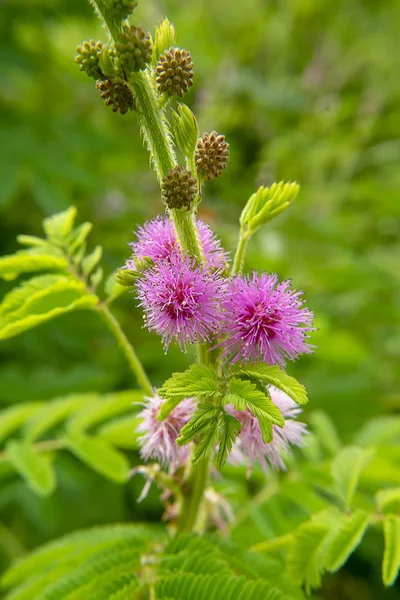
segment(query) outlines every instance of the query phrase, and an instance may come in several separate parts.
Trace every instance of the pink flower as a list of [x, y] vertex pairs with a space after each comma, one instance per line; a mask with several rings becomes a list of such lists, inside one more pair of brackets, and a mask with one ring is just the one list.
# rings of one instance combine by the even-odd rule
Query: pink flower
[[184, 462], [188, 455], [188, 448], [177, 446], [176, 441], [181, 429], [189, 420], [195, 409], [195, 405], [193, 399], [185, 399], [172, 411], [166, 419], [158, 422], [157, 417], [160, 406], [163, 401], [159, 396], [155, 395], [154, 397], [146, 399], [146, 403], [143, 409], [138, 416], [142, 421], [137, 428], [137, 432], [141, 435], [139, 439], [141, 457], [146, 461], [152, 459], [158, 460], [163, 465], [169, 465], [175, 468]]
[[188, 343], [193, 343], [202, 340], [208, 340], [210, 335], [216, 331], [221, 321], [221, 313], [220, 306], [226, 286], [225, 280], [221, 279], [218, 271], [212, 272], [197, 265], [188, 257], [182, 258], [180, 254], [172, 254], [168, 260], [159, 261], [155, 266], [145, 271], [142, 278], [137, 281], [137, 295], [145, 313], [145, 321], [148, 328], [156, 332], [163, 337], [165, 348], [169, 345], [172, 339], [176, 339], [182, 348]]
[[239, 420], [242, 426], [238, 440], [235, 444], [229, 461], [237, 464], [248, 464], [250, 469], [254, 463], [258, 461], [266, 473], [269, 467], [279, 470], [287, 470], [282, 455], [290, 452], [290, 446], [300, 446], [304, 444], [303, 437], [306, 432], [306, 425], [294, 419], [301, 413], [301, 409], [287, 394], [270, 385], [268, 390], [274, 403], [278, 406], [285, 420], [283, 428], [273, 425], [273, 440], [267, 444], [263, 441], [257, 418], [248, 410], [244, 411], [236, 410], [232, 407], [228, 407], [229, 413]]
[[253, 273], [252, 277], [235, 277], [231, 282], [222, 306], [224, 311], [224, 329], [227, 333], [225, 341], [221, 344], [223, 348], [223, 356], [233, 364], [240, 361], [263, 362], [284, 366], [286, 359], [295, 359], [299, 354], [312, 352], [311, 347], [307, 342], [308, 334], [312, 329], [313, 313], [302, 306], [303, 302], [300, 298], [302, 293], [290, 290], [290, 282], [286, 281], [279, 283], [276, 275], [261, 274]]
[[[143, 226], [138, 228], [137, 234], [137, 241], [130, 244], [133, 254], [137, 258], [142, 259], [149, 256], [155, 263], [164, 259], [170, 259], [173, 255], [180, 254], [180, 250], [173, 224], [169, 218], [165, 217], [157, 217], [156, 219], [146, 222]], [[196, 221], [207, 265], [211, 267], [218, 268], [224, 267], [227, 261], [227, 256], [218, 240], [210, 227], [201, 220]], [[133, 263], [130, 259], [127, 263], [128, 268], [132, 268]]]

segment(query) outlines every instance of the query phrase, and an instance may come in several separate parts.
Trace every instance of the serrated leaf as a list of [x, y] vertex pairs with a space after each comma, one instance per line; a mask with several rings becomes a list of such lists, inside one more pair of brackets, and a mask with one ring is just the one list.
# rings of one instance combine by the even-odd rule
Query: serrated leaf
[[337, 454], [341, 447], [341, 442], [337, 431], [330, 417], [323, 411], [314, 411], [310, 417], [310, 423], [313, 429], [316, 433], [321, 444], [329, 453], [331, 455]]
[[96, 296], [87, 294], [83, 283], [67, 276], [59, 275], [43, 275], [31, 279], [22, 283], [19, 287], [15, 288], [5, 296], [0, 306], [0, 339], [7, 339], [34, 327], [57, 316], [76, 310], [91, 309], [97, 304], [98, 300]]
[[382, 567], [382, 578], [385, 586], [389, 586], [393, 585], [398, 575], [400, 564], [400, 517], [395, 515], [389, 515], [385, 517], [383, 524], [384, 536], [384, 553]]
[[0, 443], [1, 443], [17, 430], [33, 415], [41, 410], [43, 404], [39, 402], [27, 403], [10, 407], [0, 412]]
[[221, 412], [221, 407], [217, 407], [210, 402], [204, 402], [199, 404], [195, 413], [186, 425], [181, 429], [180, 434], [176, 441], [178, 445], [182, 446], [187, 444], [203, 433], [209, 428], [213, 429], [218, 426], [218, 422]]
[[116, 278], [116, 272], [113, 272], [106, 280], [104, 286], [104, 290], [108, 298], [113, 300], [117, 298], [127, 291], [127, 287], [119, 284]]
[[85, 393], [87, 394], [76, 394], [69, 396], [57, 398], [44, 404], [39, 410], [35, 411], [31, 417], [27, 419], [22, 432], [25, 440], [32, 443], [37, 440], [42, 436], [64, 420], [68, 416], [75, 413], [84, 406], [98, 398], [97, 394]]
[[270, 366], [264, 363], [257, 363], [240, 369], [239, 373], [245, 374], [265, 383], [273, 385], [285, 393], [297, 403], [300, 404], [305, 404], [308, 402], [307, 393], [305, 387], [294, 378], [290, 376], [278, 366]]
[[40, 454], [28, 443], [21, 441], [11, 441], [6, 445], [7, 458], [16, 470], [24, 479], [29, 487], [38, 494], [45, 496], [50, 494], [55, 489], [56, 483], [55, 473], [51, 461], [51, 457], [46, 454]]
[[229, 393], [223, 399], [225, 404], [232, 403], [237, 410], [245, 411], [247, 407], [257, 418], [259, 423], [262, 436], [265, 443], [271, 442], [273, 438], [273, 433], [272, 424], [276, 425], [280, 427], [284, 427], [284, 419], [278, 407], [274, 404], [269, 396], [264, 392], [258, 389], [256, 385], [247, 380], [243, 380], [236, 378], [232, 378], [229, 383]]
[[204, 365], [194, 364], [182, 373], [174, 373], [158, 390], [158, 394], [167, 401], [162, 404], [160, 410], [158, 419], [164, 420], [169, 414], [184, 398], [193, 397], [215, 396], [219, 394], [218, 380], [216, 371], [212, 368]]
[[43, 226], [45, 233], [49, 240], [57, 242], [63, 241], [71, 232], [77, 212], [76, 207], [71, 207], [64, 211], [43, 220]]
[[80, 225], [71, 232], [66, 241], [68, 248], [70, 254], [72, 255], [85, 241], [92, 229], [92, 223], [88, 222], [84, 222], [84, 223]]
[[14, 280], [21, 274], [40, 271], [65, 271], [68, 265], [66, 260], [63, 256], [57, 255], [49, 248], [49, 252], [42, 248], [31, 248], [33, 249], [23, 250], [11, 255], [0, 257], [0, 278], [7, 280]]
[[218, 418], [214, 419], [211, 419], [203, 426], [202, 431], [197, 444], [195, 445], [192, 459], [192, 463], [195, 465], [208, 458], [212, 455], [215, 450], [218, 439]]
[[376, 502], [379, 509], [382, 513], [392, 512], [396, 513], [400, 511], [400, 487], [379, 490], [376, 495]]
[[219, 421], [218, 432], [219, 447], [216, 459], [216, 464], [218, 469], [221, 469], [224, 465], [230, 453], [241, 428], [241, 424], [237, 419], [225, 412], [221, 416]]
[[143, 393], [136, 391], [128, 391], [126, 392], [120, 392], [107, 395], [100, 398], [98, 397], [90, 403], [83, 406], [81, 410], [76, 412], [67, 423], [67, 431], [73, 433], [83, 432], [96, 425], [108, 419], [127, 412], [133, 412], [135, 404], [143, 401]]
[[100, 260], [101, 260], [103, 251], [101, 246], [97, 245], [92, 252], [85, 257], [82, 261], [82, 270], [85, 275], [89, 275], [97, 265]]
[[69, 433], [65, 440], [67, 447], [81, 460], [97, 472], [118, 483], [122, 483], [127, 481], [129, 477], [130, 466], [126, 457], [120, 452], [115, 449], [103, 439], [89, 437], [80, 433]]
[[368, 465], [374, 454], [373, 449], [366, 449], [355, 446], [349, 446], [342, 449], [332, 462], [331, 469], [332, 475], [338, 492], [347, 506], [351, 506], [352, 502], [359, 480], [361, 474], [364, 468]]
[[356, 510], [353, 514], [346, 518], [344, 522], [333, 539], [328, 549], [325, 561], [326, 568], [331, 572], [335, 572], [345, 563], [352, 552], [357, 548], [361, 541], [369, 524], [370, 518], [369, 514], [361, 510]]

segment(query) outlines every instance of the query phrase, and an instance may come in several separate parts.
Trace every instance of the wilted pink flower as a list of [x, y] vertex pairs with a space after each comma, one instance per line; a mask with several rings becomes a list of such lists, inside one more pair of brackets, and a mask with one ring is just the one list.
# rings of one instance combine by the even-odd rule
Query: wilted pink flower
[[[149, 256], [154, 262], [164, 259], [168, 259], [173, 255], [180, 254], [180, 250], [173, 224], [169, 218], [165, 217], [157, 217], [156, 219], [146, 222], [143, 226], [138, 228], [137, 234], [137, 241], [130, 244], [133, 254], [137, 258], [142, 259]], [[220, 268], [224, 266], [227, 260], [227, 256], [218, 240], [210, 227], [201, 220], [196, 221], [207, 265], [216, 268]], [[132, 263], [129, 259], [127, 263], [128, 268], [132, 268]]]
[[285, 420], [283, 428], [273, 425], [273, 440], [267, 444], [263, 441], [257, 418], [249, 410], [243, 411], [236, 410], [232, 407], [228, 407], [228, 411], [243, 425], [238, 439], [234, 446], [230, 460], [231, 462], [248, 464], [250, 468], [258, 461], [266, 473], [270, 465], [273, 469], [287, 470], [282, 455], [290, 451], [290, 446], [303, 446], [303, 436], [306, 432], [306, 425], [294, 419], [301, 413], [301, 409], [287, 394], [270, 385], [268, 390], [272, 400], [280, 410]]
[[194, 411], [195, 407], [194, 401], [190, 398], [182, 401], [176, 408], [172, 410], [168, 417], [162, 421], [158, 421], [157, 417], [162, 400], [159, 396], [155, 395], [154, 397], [146, 399], [146, 403], [143, 409], [137, 416], [143, 420], [136, 429], [139, 434], [140, 453], [144, 460], [154, 459], [165, 465], [177, 466], [185, 461], [188, 455], [188, 451], [187, 447], [181, 447], [176, 444], [176, 440], [179, 435], [181, 428], [188, 422]]
[[302, 292], [297, 292], [290, 289], [290, 282], [284, 281], [279, 283], [276, 275], [261, 274], [253, 273], [252, 277], [235, 277], [231, 282], [223, 304], [224, 316], [224, 329], [228, 335], [222, 345], [224, 357], [232, 363], [240, 361], [263, 362], [284, 365], [286, 360], [296, 358], [298, 354], [311, 352], [311, 348], [307, 342], [308, 332], [312, 331], [313, 312], [303, 307], [303, 302], [300, 298]]
[[155, 331], [163, 337], [166, 348], [172, 339], [176, 339], [182, 348], [188, 343], [193, 343], [202, 340], [208, 340], [210, 335], [217, 329], [221, 319], [221, 313], [220, 306], [226, 286], [225, 280], [221, 279], [218, 271], [212, 272], [198, 265], [188, 257], [184, 258], [178, 255], [171, 255], [169, 260], [161, 261], [153, 267], [145, 271], [144, 276], [137, 281], [137, 294], [145, 313], [145, 321], [148, 328]]

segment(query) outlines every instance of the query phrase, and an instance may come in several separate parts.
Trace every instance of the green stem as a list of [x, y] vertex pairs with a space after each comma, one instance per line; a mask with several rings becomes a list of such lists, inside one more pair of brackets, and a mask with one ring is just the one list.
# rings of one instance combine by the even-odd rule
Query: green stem
[[98, 310], [99, 313], [109, 328], [116, 338], [121, 348], [125, 355], [132, 370], [135, 375], [140, 386], [146, 396], [153, 396], [154, 392], [152, 386], [136, 353], [118, 322], [109, 310], [105, 305], [99, 305]]
[[198, 259], [202, 263], [204, 260], [204, 255], [202, 247], [200, 243], [198, 232], [195, 222], [195, 217], [193, 213], [184, 209], [172, 209], [170, 213], [174, 223], [177, 236], [178, 239], [183, 252]]
[[181, 532], [191, 532], [195, 527], [199, 510], [200, 509], [208, 479], [208, 472], [209, 460], [204, 460], [196, 466], [192, 465], [189, 477], [187, 481], [188, 488], [188, 492], [185, 494], [180, 512], [180, 516], [178, 520], [178, 530]]
[[243, 271], [245, 255], [249, 238], [249, 235], [240, 232], [239, 240], [235, 255], [231, 273], [232, 277], [239, 274]]
[[150, 153], [154, 161], [154, 165], [159, 181], [174, 167], [176, 161], [167, 123], [163, 109], [160, 108], [157, 93], [154, 87], [149, 73], [144, 71], [133, 74], [131, 78], [131, 83], [135, 91], [137, 107], [140, 123], [148, 144]]

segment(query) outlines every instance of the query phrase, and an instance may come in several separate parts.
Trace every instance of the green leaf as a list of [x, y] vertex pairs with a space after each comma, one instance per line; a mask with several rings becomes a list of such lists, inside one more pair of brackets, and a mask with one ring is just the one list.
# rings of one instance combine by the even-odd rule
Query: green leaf
[[103, 439], [94, 438], [78, 433], [69, 433], [65, 440], [68, 448], [81, 460], [97, 472], [118, 483], [123, 483], [127, 481], [129, 477], [130, 466], [126, 457], [120, 452], [116, 450]]
[[182, 446], [187, 444], [193, 440], [211, 424], [218, 424], [219, 417], [221, 413], [221, 407], [217, 407], [210, 402], [203, 402], [199, 404], [195, 413], [186, 425], [181, 429], [179, 437], [177, 439], [177, 444]]
[[158, 391], [159, 395], [166, 400], [161, 406], [158, 418], [161, 420], [165, 419], [174, 408], [184, 399], [190, 397], [214, 396], [219, 395], [218, 379], [215, 369], [204, 365], [194, 364], [182, 373], [174, 373], [163, 385]]
[[224, 465], [232, 449], [232, 447], [238, 435], [241, 428], [241, 424], [237, 419], [225, 412], [220, 416], [218, 437], [219, 443], [219, 447], [216, 459], [216, 464], [218, 469], [221, 469]]
[[300, 585], [305, 584], [307, 594], [314, 588], [318, 588], [321, 584], [321, 576], [324, 570], [324, 563], [326, 551], [337, 528], [340, 515], [336, 510], [326, 510], [314, 516], [312, 520], [300, 525], [295, 532], [295, 539], [291, 546], [289, 546], [287, 557], [287, 566], [289, 575], [293, 578], [294, 582]]
[[55, 474], [51, 462], [51, 457], [47, 454], [39, 454], [32, 445], [22, 441], [11, 441], [6, 445], [7, 458], [16, 470], [24, 479], [29, 487], [38, 494], [45, 496], [50, 494], [54, 491], [56, 484]]
[[97, 398], [97, 394], [76, 394], [69, 396], [57, 398], [49, 402], [44, 403], [40, 409], [35, 411], [31, 417], [27, 419], [23, 428], [23, 436], [26, 441], [33, 442], [37, 440], [46, 433], [56, 426], [71, 414], [75, 413], [84, 406]]
[[103, 251], [101, 245], [97, 245], [91, 253], [86, 256], [82, 261], [82, 270], [85, 275], [89, 275], [97, 265], [100, 260], [101, 260]]
[[85, 222], [72, 231], [68, 237], [66, 241], [68, 248], [70, 254], [72, 255], [85, 241], [92, 229], [92, 223], [88, 222]]
[[98, 429], [96, 433], [96, 436], [101, 438], [108, 442], [114, 446], [125, 449], [138, 449], [138, 441], [136, 431], [137, 427], [143, 420], [134, 414], [129, 416], [121, 417], [105, 424]]
[[240, 219], [241, 228], [250, 233], [254, 233], [259, 227], [267, 223], [286, 209], [295, 199], [299, 191], [299, 187], [297, 183], [290, 182], [288, 183], [281, 182], [273, 184], [269, 189], [262, 186], [251, 196], [243, 210]]
[[0, 443], [1, 443], [17, 430], [33, 415], [39, 411], [43, 405], [39, 402], [34, 403], [26, 403], [10, 407], [0, 412]]
[[347, 506], [351, 506], [361, 473], [368, 464], [372, 458], [374, 453], [373, 449], [366, 449], [355, 446], [349, 446], [342, 449], [337, 456], [333, 459], [331, 469], [333, 478], [338, 492]]
[[127, 287], [119, 284], [116, 278], [116, 271], [107, 278], [104, 285], [104, 289], [107, 297], [113, 300], [117, 298], [127, 291]]
[[99, 285], [103, 278], [103, 268], [100, 266], [91, 274], [90, 279], [90, 284], [93, 288], [97, 288], [98, 284]]
[[39, 247], [39, 246], [44, 247], [47, 249], [49, 249], [53, 247], [49, 244], [48, 240], [34, 236], [21, 234], [17, 236], [17, 240], [19, 244], [26, 246]]
[[168, 18], [165, 18], [159, 25], [156, 29], [155, 36], [155, 40], [153, 46], [152, 59], [153, 67], [155, 67], [161, 55], [172, 46], [175, 46], [176, 34], [175, 29], [173, 24], [169, 22]]
[[385, 513], [391, 512], [395, 513], [400, 512], [400, 487], [384, 489], [377, 492], [376, 497], [376, 502], [380, 512]]
[[389, 586], [393, 585], [398, 575], [400, 564], [400, 517], [395, 515], [389, 515], [385, 517], [383, 524], [384, 534], [384, 553], [382, 567], [382, 576], [384, 585]]
[[0, 257], [0, 278], [7, 280], [14, 280], [21, 274], [40, 271], [49, 271], [53, 270], [60, 271], [65, 271], [68, 265], [66, 259], [62, 256], [56, 254], [51, 249], [37, 248], [36, 247], [27, 250], [23, 250], [11, 255]]
[[325, 565], [328, 570], [332, 572], [336, 571], [345, 563], [352, 552], [357, 548], [361, 541], [369, 524], [370, 518], [369, 514], [362, 510], [358, 510], [348, 517], [347, 517], [335, 536], [332, 541], [327, 552]]
[[197, 444], [195, 445], [192, 462], [195, 465], [208, 458], [212, 455], [215, 450], [218, 439], [218, 418], [211, 418], [208, 422], [204, 422]]
[[43, 226], [45, 233], [49, 240], [56, 242], [63, 241], [71, 232], [77, 212], [76, 207], [71, 207], [64, 211], [43, 220]]
[[189, 158], [193, 156], [199, 135], [199, 131], [197, 121], [189, 107], [179, 102], [177, 112], [172, 112], [173, 126], [173, 130], [177, 146], [181, 149], [185, 156]]
[[310, 417], [310, 422], [321, 444], [328, 452], [332, 456], [338, 453], [341, 447], [341, 442], [337, 431], [330, 417], [323, 411], [314, 411]]
[[77, 411], [67, 423], [67, 431], [74, 433], [82, 432], [106, 420], [118, 415], [128, 412], [133, 412], [134, 405], [143, 401], [143, 393], [138, 391], [126, 391], [107, 395], [100, 398], [96, 398], [90, 403], [83, 406], [81, 410]]
[[369, 446], [383, 444], [398, 440], [400, 439], [400, 416], [392, 415], [388, 416], [383, 416], [369, 421], [360, 430], [355, 438], [355, 443], [361, 446]]
[[273, 438], [273, 432], [272, 425], [274, 424], [280, 427], [284, 427], [284, 419], [278, 407], [272, 401], [266, 393], [258, 389], [256, 385], [247, 380], [243, 380], [236, 378], [232, 378], [229, 383], [229, 393], [223, 399], [225, 404], [232, 403], [237, 410], [243, 411], [247, 408], [257, 417], [264, 442], [269, 443]]
[[258, 363], [256, 364], [247, 366], [241, 369], [240, 372], [265, 383], [273, 385], [277, 388], [284, 392], [298, 404], [304, 404], [308, 402], [307, 393], [305, 387], [294, 378], [290, 376], [279, 367], [277, 366], [270, 366], [264, 363]]
[[0, 306], [0, 339], [7, 339], [34, 327], [59, 315], [76, 310], [94, 308], [98, 301], [96, 296], [87, 294], [83, 282], [61, 275], [42, 275], [23, 282], [19, 287], [15, 288], [5, 296]]

